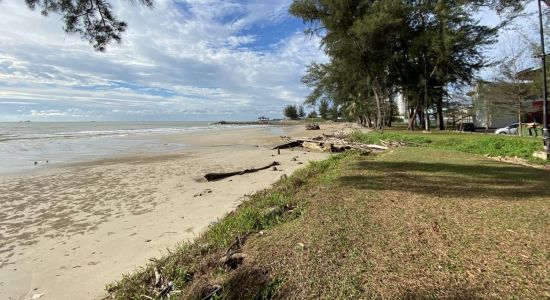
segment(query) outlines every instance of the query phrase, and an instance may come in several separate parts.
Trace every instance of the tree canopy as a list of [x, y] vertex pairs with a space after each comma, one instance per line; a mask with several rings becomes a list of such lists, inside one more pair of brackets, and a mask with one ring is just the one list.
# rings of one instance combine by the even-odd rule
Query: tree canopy
[[[118, 19], [116, 15], [113, 13], [112, 6], [108, 0], [25, 0], [28, 7], [33, 10], [39, 9], [43, 16], [47, 16], [52, 13], [61, 15], [64, 25], [64, 30], [70, 34], [77, 34], [90, 43], [97, 51], [105, 51], [107, 45], [113, 42], [120, 42], [122, 38], [122, 33], [127, 29], [127, 23]], [[130, 3], [137, 4], [152, 8], [154, 3], [154, 0], [129, 0]]]
[[483, 49], [496, 41], [499, 26], [491, 27], [480, 25], [473, 15], [481, 9], [491, 8], [506, 16], [507, 21], [520, 12], [527, 1], [500, 0], [484, 1], [459, 1], [430, 0], [418, 1], [388, 0], [294, 0], [289, 10], [291, 14], [300, 18], [308, 25], [307, 33], [321, 36], [323, 48], [331, 61], [325, 64], [311, 64], [302, 80], [312, 91], [305, 102], [311, 104], [326, 98], [335, 105], [343, 107], [349, 117], [359, 118], [363, 123], [373, 123], [379, 129], [391, 121], [393, 97], [400, 92], [411, 110], [409, 120], [424, 116], [424, 112], [437, 111], [442, 126], [442, 101], [447, 86], [469, 83], [474, 79], [476, 72], [488, 64]]

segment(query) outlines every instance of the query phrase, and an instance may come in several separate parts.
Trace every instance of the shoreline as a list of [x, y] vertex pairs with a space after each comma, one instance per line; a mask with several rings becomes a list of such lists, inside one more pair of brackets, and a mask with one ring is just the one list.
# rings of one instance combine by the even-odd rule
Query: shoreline
[[[195, 127], [190, 127], [185, 130], [174, 132], [150, 132], [144, 133], [139, 130], [135, 133], [126, 135], [108, 134], [96, 136], [87, 136], [67, 138], [19, 139], [3, 141], [7, 143], [37, 141], [43, 141], [39, 147], [45, 147], [44, 142], [50, 140], [68, 144], [59, 149], [77, 147], [77, 149], [68, 152], [64, 158], [60, 160], [57, 153], [50, 156], [38, 153], [31, 157], [27, 157], [27, 164], [16, 166], [4, 165], [0, 171], [0, 177], [21, 175], [57, 168], [68, 167], [85, 163], [93, 163], [97, 161], [113, 159], [121, 159], [139, 156], [154, 156], [172, 153], [177, 153], [188, 150], [192, 145], [182, 143], [181, 137], [191, 137], [211, 133], [215, 134], [243, 130], [269, 130], [293, 127], [293, 125], [273, 125], [262, 124], [258, 125], [225, 126]], [[121, 145], [126, 145], [123, 151], [115, 150], [104, 152], [104, 149], [115, 148]], [[81, 145], [93, 145], [93, 150], [102, 150], [97, 153]], [[6, 156], [12, 154], [15, 149], [7, 149]], [[38, 162], [38, 165], [33, 165], [33, 162]], [[172, 140], [168, 137], [177, 137]], [[94, 141], [95, 145], [90, 143]]]
[[[0, 297], [7, 299], [26, 299], [43, 293], [42, 299], [55, 299], [64, 298], [79, 299], [102, 298], [104, 285], [145, 264], [149, 258], [158, 256], [178, 243], [195, 238], [210, 224], [231, 211], [249, 194], [267, 188], [284, 174], [289, 175], [309, 161], [328, 157], [326, 153], [283, 151], [279, 156], [270, 146], [281, 141], [279, 136], [262, 128], [237, 128], [232, 130], [163, 136], [166, 141], [179, 140], [192, 145], [191, 149], [173, 153], [131, 156], [50, 168], [31, 173], [11, 176], [0, 175], [0, 194], [6, 195], [5, 208], [0, 214], [0, 234], [5, 242], [0, 251]], [[267, 165], [275, 160], [281, 163], [280, 171], [265, 170], [254, 174], [247, 174], [216, 182], [206, 182], [200, 178], [207, 172], [236, 170]], [[285, 134], [300, 135], [317, 135], [324, 131], [306, 132], [303, 126], [285, 127]]]

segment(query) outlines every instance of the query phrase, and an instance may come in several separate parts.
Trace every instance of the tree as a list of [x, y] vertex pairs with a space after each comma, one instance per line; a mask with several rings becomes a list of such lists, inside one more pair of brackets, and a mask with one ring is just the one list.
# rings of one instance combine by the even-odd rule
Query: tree
[[295, 0], [290, 8], [291, 14], [301, 18], [309, 25], [308, 33], [321, 35], [323, 47], [331, 62], [325, 64], [312, 64], [302, 81], [313, 90], [305, 101], [311, 103], [323, 98], [329, 98], [333, 104], [339, 105], [350, 115], [355, 115], [363, 124], [365, 119], [373, 120], [376, 128], [382, 129], [391, 117], [391, 100], [398, 89], [402, 91], [412, 110], [408, 121], [414, 120], [417, 115], [426, 120], [427, 111], [434, 103], [437, 109], [441, 128], [443, 128], [443, 99], [446, 85], [469, 83], [474, 77], [475, 72], [487, 64], [482, 49], [495, 41], [497, 29], [481, 25], [471, 16], [482, 6], [492, 6], [502, 12], [516, 12], [525, 1], [409, 1], [393, 0], [379, 1]]
[[328, 111], [328, 115], [330, 120], [335, 121], [335, 122], [339, 120], [340, 114], [340, 110], [339, 112], [338, 106], [334, 105], [330, 107]]
[[292, 105], [288, 104], [283, 110], [283, 113], [285, 117], [290, 119], [293, 120], [297, 120], [299, 117], [298, 113], [298, 109], [296, 105]]
[[328, 119], [329, 107], [329, 102], [324, 98], [322, 99], [321, 99], [318, 110], [319, 110], [319, 114], [322, 119]]
[[[108, 0], [25, 0], [28, 7], [33, 10], [38, 8], [43, 16], [47, 16], [52, 13], [61, 15], [64, 25], [65, 32], [79, 35], [93, 45], [94, 49], [101, 51], [105, 51], [107, 45], [113, 42], [121, 42], [122, 34], [128, 26], [125, 22], [120, 20], [113, 14], [112, 7]], [[146, 7], [153, 8], [153, 0], [128, 0], [132, 3], [138, 3]]]
[[310, 112], [307, 117], [311, 119], [314, 119], [318, 117], [317, 112], [314, 110]]
[[301, 104], [298, 109], [298, 117], [301, 119], [305, 118], [306, 114], [304, 110], [304, 108]]

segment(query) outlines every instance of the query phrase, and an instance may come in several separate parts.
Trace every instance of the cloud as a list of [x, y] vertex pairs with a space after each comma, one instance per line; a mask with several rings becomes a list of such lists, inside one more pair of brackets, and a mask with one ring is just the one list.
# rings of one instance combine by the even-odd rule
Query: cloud
[[[115, 9], [130, 26], [121, 45], [112, 45], [106, 53], [96, 53], [87, 43], [74, 36], [67, 36], [62, 30], [58, 15], [47, 18], [27, 9], [21, 1], [0, 1], [0, 121], [3, 113], [12, 117], [16, 113], [13, 102], [26, 103], [15, 108], [23, 111], [22, 116], [28, 115], [61, 119], [68, 116], [66, 109], [75, 108], [96, 113], [110, 119], [147, 116], [162, 119], [166, 116], [202, 115], [206, 120], [211, 116], [225, 115], [236, 118], [255, 118], [257, 114], [279, 116], [284, 104], [301, 102], [308, 91], [299, 81], [309, 62], [327, 60], [319, 47], [319, 38], [306, 39], [297, 25], [286, 13], [290, 0], [261, 1], [193, 0], [182, 1], [158, 0], [154, 10], [116, 3]], [[33, 112], [29, 110], [30, 102], [41, 107]], [[81, 112], [80, 117], [95, 117]]]

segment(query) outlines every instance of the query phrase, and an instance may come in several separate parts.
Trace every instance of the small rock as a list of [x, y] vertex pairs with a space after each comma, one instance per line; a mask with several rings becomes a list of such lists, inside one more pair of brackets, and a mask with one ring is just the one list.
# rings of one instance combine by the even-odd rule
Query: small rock
[[265, 235], [264, 234], [263, 230], [262, 232], [261, 230], [258, 234], [261, 236]]
[[147, 242], [147, 243], [153, 241], [151, 239], [148, 239], [144, 241]]
[[203, 196], [207, 194], [212, 193], [212, 190], [208, 189], [206, 189], [201, 192], [194, 195], [194, 197], [196, 197]]
[[30, 297], [31, 300], [38, 299], [44, 296], [45, 294], [43, 293], [39, 293], [41, 294], [36, 294], [32, 295], [31, 299]]
[[278, 170], [277, 167], [274, 166], [272, 169], [273, 171], [277, 171]]
[[299, 162], [296, 164], [301, 165], [303, 164], [303, 162]]
[[305, 247], [306, 246], [302, 243], [298, 243], [297, 245], [300, 249], [304, 249]]

